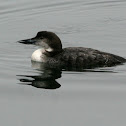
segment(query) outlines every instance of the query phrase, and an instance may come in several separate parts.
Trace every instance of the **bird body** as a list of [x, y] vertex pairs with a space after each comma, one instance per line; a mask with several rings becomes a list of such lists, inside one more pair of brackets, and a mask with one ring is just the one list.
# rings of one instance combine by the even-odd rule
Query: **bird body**
[[62, 44], [60, 39], [55, 33], [46, 31], [41, 31], [40, 33], [39, 31], [35, 37], [30, 39], [18, 41], [21, 43], [28, 44], [33, 44], [41, 46], [41, 48], [33, 52], [31, 59], [32, 61], [45, 63], [46, 65], [58, 67], [65, 68], [87, 68], [104, 67], [108, 67], [124, 63], [126, 60], [125, 58], [112, 54], [105, 52], [104, 52], [90, 48], [80, 47], [72, 47], [62, 48]]

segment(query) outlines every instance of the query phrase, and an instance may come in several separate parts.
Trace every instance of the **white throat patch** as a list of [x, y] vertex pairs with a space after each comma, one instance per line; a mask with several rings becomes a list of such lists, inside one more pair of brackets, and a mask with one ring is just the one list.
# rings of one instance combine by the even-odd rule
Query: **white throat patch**
[[31, 58], [32, 61], [41, 62], [46, 62], [47, 58], [45, 54], [44, 55], [45, 50], [46, 49], [43, 48], [39, 49], [33, 52]]

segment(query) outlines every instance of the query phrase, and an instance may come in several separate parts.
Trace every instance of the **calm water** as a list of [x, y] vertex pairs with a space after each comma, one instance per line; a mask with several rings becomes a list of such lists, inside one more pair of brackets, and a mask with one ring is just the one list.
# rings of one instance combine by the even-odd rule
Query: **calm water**
[[[1, 46], [0, 47], [0, 125], [5, 126], [59, 126], [126, 126], [126, 120], [126, 64], [114, 67], [106, 68], [102, 68], [80, 72], [60, 71], [56, 72], [53, 70], [43, 70], [38, 66], [31, 64], [30, 57], [33, 51], [39, 47], [31, 45], [25, 45], [17, 43], [18, 40], [26, 39], [35, 36], [38, 31], [47, 30], [55, 32], [61, 39], [64, 47], [73, 46], [79, 46], [90, 47], [122, 56], [126, 58], [126, 13], [126, 0], [63, 0], [49, 0], [15, 0], [11, 1], [7, 0], [0, 0], [0, 42]], [[49, 78], [55, 75], [55, 79], [47, 80], [43, 80], [43, 76], [47, 77], [47, 74]], [[54, 84], [54, 87], [49, 86], [50, 82]], [[42, 89], [44, 88], [53, 88], [55, 89]], [[35, 88], [41, 86], [42, 88]]]

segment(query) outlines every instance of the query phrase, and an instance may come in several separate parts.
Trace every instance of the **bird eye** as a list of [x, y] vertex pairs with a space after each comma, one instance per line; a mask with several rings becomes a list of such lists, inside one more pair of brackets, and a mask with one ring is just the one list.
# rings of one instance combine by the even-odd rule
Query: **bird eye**
[[43, 37], [43, 36], [39, 38], [41, 39], [45, 38]]

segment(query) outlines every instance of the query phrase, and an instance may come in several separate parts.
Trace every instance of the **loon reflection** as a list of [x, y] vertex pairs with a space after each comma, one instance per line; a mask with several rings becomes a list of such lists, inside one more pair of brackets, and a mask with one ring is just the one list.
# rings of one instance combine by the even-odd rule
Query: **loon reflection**
[[[61, 78], [62, 72], [63, 70], [55, 67], [44, 66], [46, 65], [38, 62], [31, 61], [32, 65], [33, 68], [40, 72], [40, 74], [38, 75], [16, 75], [20, 77], [20, 79], [19, 79], [21, 83], [20, 84], [33, 86], [37, 88], [50, 89], [56, 89], [61, 87], [61, 85], [55, 80]], [[74, 72], [72, 71], [81, 72], [101, 72], [114, 73], [114, 71], [112, 71], [109, 69], [98, 69], [100, 70], [96, 69], [71, 69], [73, 68], [69, 69], [66, 70], [66, 68], [64, 71], [70, 71]]]
[[[61, 70], [52, 68], [46, 68], [45, 65], [44, 67], [42, 63], [34, 62], [32, 60], [32, 67], [40, 71], [40, 75], [33, 75], [35, 76], [31, 75], [16, 75], [22, 77], [19, 79], [21, 83], [19, 84], [29, 85], [33, 86], [37, 88], [50, 89], [56, 89], [60, 87], [61, 85], [55, 80], [61, 77]], [[26, 79], [27, 78], [29, 79]]]

